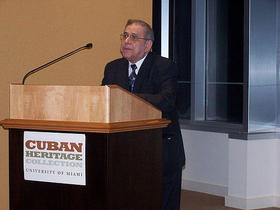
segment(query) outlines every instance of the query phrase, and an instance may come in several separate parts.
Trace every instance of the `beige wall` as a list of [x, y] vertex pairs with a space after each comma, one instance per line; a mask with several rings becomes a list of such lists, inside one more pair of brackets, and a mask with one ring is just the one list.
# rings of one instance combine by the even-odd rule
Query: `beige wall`
[[[119, 51], [119, 35], [122, 31], [124, 24], [128, 18], [135, 18], [144, 19], [151, 24], [152, 12], [152, 0], [104, 0], [100, 1], [94, 0], [50, 0], [46, 1], [34, 0], [0, 0], [0, 71], [0, 107], [1, 111], [0, 115], [0, 119], [9, 118], [8, 106], [9, 94], [9, 83], [20, 83], [24, 74], [28, 71], [67, 53], [92, 41], [95, 46], [90, 50], [85, 50], [49, 67], [38, 73], [33, 75], [26, 80], [26, 84], [63, 84], [86, 85], [99, 85], [101, 81], [104, 67], [107, 62], [120, 56]], [[8, 209], [8, 132], [0, 127], [0, 210], [4, 210]]]

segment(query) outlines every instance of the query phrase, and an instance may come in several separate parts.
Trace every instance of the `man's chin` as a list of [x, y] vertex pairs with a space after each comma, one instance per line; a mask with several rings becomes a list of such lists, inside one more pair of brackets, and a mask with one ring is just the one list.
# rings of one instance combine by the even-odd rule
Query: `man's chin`
[[122, 51], [121, 53], [123, 56], [124, 57], [128, 57], [132, 55], [130, 53], [126, 51]]
[[123, 58], [124, 58], [130, 61], [132, 59], [130, 55], [123, 53], [122, 54]]

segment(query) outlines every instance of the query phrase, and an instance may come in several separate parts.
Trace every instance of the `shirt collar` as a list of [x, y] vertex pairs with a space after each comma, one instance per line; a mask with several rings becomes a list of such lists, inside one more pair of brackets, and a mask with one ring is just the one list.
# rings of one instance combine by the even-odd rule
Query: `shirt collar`
[[128, 75], [130, 75], [131, 71], [132, 73], [131, 65], [134, 64], [137, 66], [137, 70], [136, 68], [135, 72], [137, 75], [140, 69], [142, 64], [147, 56], [146, 54], [142, 59], [135, 63], [132, 63], [129, 61]]

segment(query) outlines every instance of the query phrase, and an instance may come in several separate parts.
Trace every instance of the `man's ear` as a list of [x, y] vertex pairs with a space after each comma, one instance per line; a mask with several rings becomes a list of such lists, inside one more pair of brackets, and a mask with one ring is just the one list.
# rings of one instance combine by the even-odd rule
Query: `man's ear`
[[153, 44], [153, 41], [151, 40], [146, 40], [145, 46], [145, 50], [146, 52], [150, 52]]

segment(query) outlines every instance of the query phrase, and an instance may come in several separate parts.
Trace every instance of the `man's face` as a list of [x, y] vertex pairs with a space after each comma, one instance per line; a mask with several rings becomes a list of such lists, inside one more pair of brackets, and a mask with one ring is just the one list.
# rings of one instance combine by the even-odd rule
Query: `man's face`
[[[151, 40], [147, 40], [141, 39], [132, 40], [131, 37], [127, 37], [122, 39], [120, 49], [122, 56], [132, 63], [135, 63], [140, 60], [150, 51], [152, 46], [152, 42]], [[129, 25], [125, 28], [124, 33], [125, 34], [132, 35], [141, 38], [145, 38], [145, 33], [144, 29], [141, 25], [137, 24], [133, 24]]]

